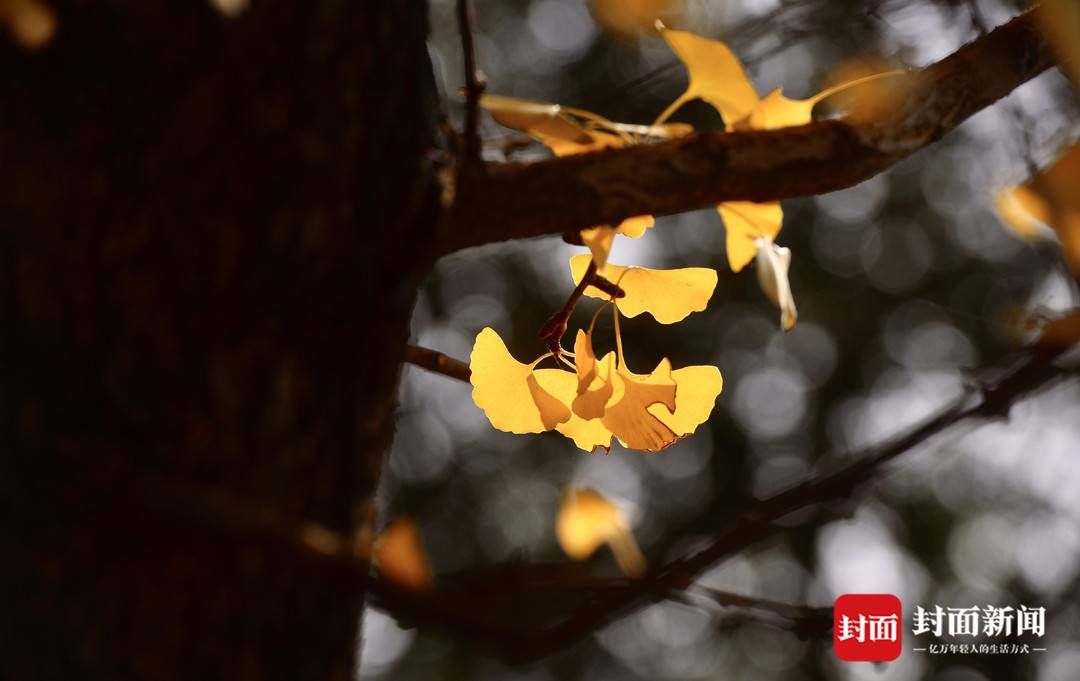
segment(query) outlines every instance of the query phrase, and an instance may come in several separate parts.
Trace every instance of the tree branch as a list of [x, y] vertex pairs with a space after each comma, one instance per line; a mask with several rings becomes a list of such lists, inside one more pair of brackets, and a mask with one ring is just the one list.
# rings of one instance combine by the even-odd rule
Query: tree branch
[[882, 466], [956, 424], [970, 419], [1006, 417], [1012, 404], [1063, 374], [1053, 362], [1062, 352], [1061, 348], [1036, 353], [995, 383], [983, 387], [979, 400], [961, 399], [946, 407], [907, 433], [858, 456], [855, 462], [829, 475], [814, 478], [746, 508], [704, 548], [695, 553], [651, 571], [643, 578], [635, 582], [614, 585], [605, 593], [598, 594], [563, 623], [525, 641], [514, 652], [514, 659], [519, 661], [537, 658], [568, 646], [611, 621], [672, 592], [686, 590], [701, 572], [727, 557], [759, 541], [776, 530], [774, 522], [799, 509], [846, 497], [863, 484], [877, 475]]
[[776, 130], [726, 133], [721, 131], [703, 132], [673, 141], [557, 158], [531, 163], [488, 164], [486, 173], [470, 177], [459, 186], [458, 199], [442, 218], [439, 249], [442, 253], [498, 241], [555, 234], [598, 224], [615, 224], [626, 218], [644, 214], [661, 215], [678, 213], [732, 200], [768, 201], [835, 191], [870, 178], [954, 129], [957, 125], [1047, 69], [1054, 61], [1030, 10], [941, 60], [908, 76], [909, 96], [885, 117], [863, 122], [849, 116]]
[[471, 371], [468, 364], [437, 351], [414, 345], [408, 345], [406, 352], [405, 362], [421, 367], [421, 368], [469, 383], [471, 378]]

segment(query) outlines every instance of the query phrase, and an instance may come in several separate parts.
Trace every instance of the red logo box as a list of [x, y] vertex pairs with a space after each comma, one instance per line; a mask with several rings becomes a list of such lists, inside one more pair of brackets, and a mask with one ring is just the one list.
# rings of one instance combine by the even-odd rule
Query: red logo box
[[903, 623], [901, 602], [894, 594], [844, 594], [834, 602], [834, 627], [833, 631], [834, 651], [839, 659], [851, 662], [859, 661], [880, 662], [896, 660], [901, 652], [901, 635]]

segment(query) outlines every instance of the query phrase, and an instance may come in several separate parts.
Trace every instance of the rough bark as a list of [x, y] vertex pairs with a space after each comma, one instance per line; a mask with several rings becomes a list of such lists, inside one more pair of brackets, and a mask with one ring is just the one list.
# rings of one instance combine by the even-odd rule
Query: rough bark
[[314, 523], [348, 534], [367, 521], [381, 457], [392, 431], [393, 396], [417, 281], [431, 262], [426, 247], [438, 208], [431, 157], [435, 99], [425, 46], [426, 4], [408, 0], [255, 2], [239, 17], [227, 20], [205, 2], [55, 1], [60, 30], [44, 49], [31, 53], [0, 39], [0, 357], [0, 527], [6, 542], [0, 563], [0, 678], [121, 678], [346, 679], [354, 665], [364, 585], [332, 578], [244, 525], [224, 521], [199, 499], [213, 498], [249, 517], [275, 518], [297, 528]]
[[722, 131], [703, 132], [673, 141], [564, 157], [539, 162], [489, 164], [485, 174], [476, 174], [458, 188], [459, 198], [440, 226], [441, 252], [510, 239], [559, 234], [593, 225], [614, 224], [631, 216], [673, 214], [733, 200], [770, 201], [835, 191], [868, 179], [953, 130], [957, 125], [1053, 65], [1051, 50], [1038, 30], [1031, 10], [911, 76], [904, 85], [906, 95], [889, 114], [871, 119], [840, 118], [775, 130], [727, 133]]

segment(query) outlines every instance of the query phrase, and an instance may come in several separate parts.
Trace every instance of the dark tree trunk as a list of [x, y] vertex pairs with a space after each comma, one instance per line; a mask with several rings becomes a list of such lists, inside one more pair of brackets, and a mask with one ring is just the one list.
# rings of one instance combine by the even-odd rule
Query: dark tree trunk
[[391, 437], [395, 387], [417, 281], [425, 272], [437, 203], [431, 156], [435, 100], [425, 45], [426, 3], [409, 0], [254, 1], [238, 18], [226, 19], [205, 0], [57, 0], [58, 32], [45, 48], [31, 54], [0, 35], [0, 490], [0, 678], [348, 679], [357, 653], [363, 586], [329, 574], [243, 524], [219, 516], [209, 498], [240, 512], [233, 516], [320, 524], [349, 534], [368, 517], [381, 457]]

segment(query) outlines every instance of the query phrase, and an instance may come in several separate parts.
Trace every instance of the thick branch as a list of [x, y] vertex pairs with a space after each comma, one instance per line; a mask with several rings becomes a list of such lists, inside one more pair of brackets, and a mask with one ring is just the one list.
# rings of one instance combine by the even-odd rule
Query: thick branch
[[527, 163], [494, 164], [459, 188], [459, 199], [443, 219], [440, 249], [443, 253], [496, 241], [560, 233], [596, 224], [613, 224], [634, 215], [679, 213], [731, 200], [769, 201], [834, 191], [864, 181], [953, 130], [959, 124], [1051, 66], [1051, 52], [1037, 29], [1031, 10], [941, 60], [911, 75], [910, 95], [886, 117], [861, 123], [848, 116], [779, 130], [727, 133], [719, 131], [704, 132], [673, 141]]

